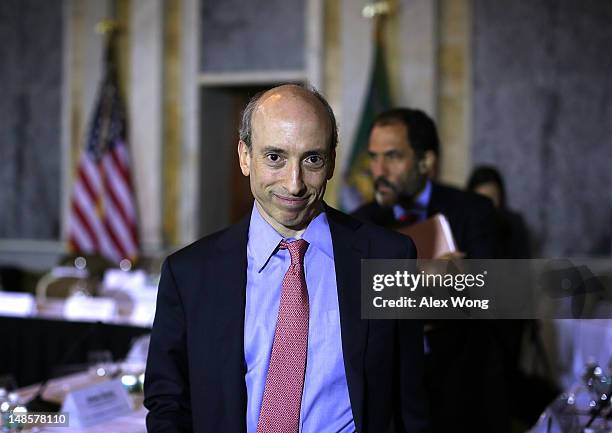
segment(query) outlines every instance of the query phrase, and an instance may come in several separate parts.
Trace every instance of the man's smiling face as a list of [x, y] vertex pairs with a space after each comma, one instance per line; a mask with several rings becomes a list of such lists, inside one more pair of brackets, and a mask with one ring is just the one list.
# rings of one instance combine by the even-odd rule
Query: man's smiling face
[[312, 219], [320, 211], [327, 181], [332, 177], [334, 165], [335, 153], [330, 147], [331, 124], [321, 103], [303, 89], [295, 86], [285, 86], [263, 95], [253, 114], [252, 123], [252, 142], [250, 148], [244, 142], [240, 142], [238, 148], [241, 169], [244, 175], [250, 177], [251, 189], [260, 213], [278, 232], [285, 236], [291, 236], [304, 230]]

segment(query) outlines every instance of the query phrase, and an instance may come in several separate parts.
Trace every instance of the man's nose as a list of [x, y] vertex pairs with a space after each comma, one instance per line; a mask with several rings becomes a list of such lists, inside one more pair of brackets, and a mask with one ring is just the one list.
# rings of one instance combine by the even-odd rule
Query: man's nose
[[287, 191], [292, 195], [296, 196], [300, 196], [304, 192], [305, 186], [303, 179], [303, 173], [301, 165], [298, 163], [290, 164], [288, 168], [289, 172], [287, 176], [286, 187]]
[[386, 177], [388, 173], [386, 165], [383, 159], [384, 158], [372, 158], [370, 162], [370, 170], [373, 178], [377, 178], [382, 176]]

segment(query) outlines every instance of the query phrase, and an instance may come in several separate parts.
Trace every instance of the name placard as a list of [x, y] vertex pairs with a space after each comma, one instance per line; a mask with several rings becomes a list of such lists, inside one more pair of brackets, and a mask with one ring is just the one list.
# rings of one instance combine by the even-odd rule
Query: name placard
[[83, 296], [75, 296], [68, 299], [64, 306], [64, 318], [69, 320], [92, 321], [101, 321], [106, 322], [114, 320], [117, 312], [117, 306], [115, 300], [108, 298], [94, 298]]
[[123, 271], [119, 269], [110, 269], [104, 272], [103, 287], [107, 289], [120, 289], [126, 291], [140, 291], [146, 288], [146, 274], [143, 270], [131, 271]]
[[25, 317], [32, 315], [36, 312], [36, 304], [34, 296], [28, 293], [6, 292], [0, 291], [0, 315], [10, 316]]
[[116, 379], [110, 381], [98, 383], [78, 390], [73, 391], [66, 395], [62, 407], [62, 412], [68, 412], [70, 417], [70, 427], [86, 427], [116, 418], [128, 414], [133, 410], [132, 406], [132, 402], [127, 392], [122, 385], [120, 379]]

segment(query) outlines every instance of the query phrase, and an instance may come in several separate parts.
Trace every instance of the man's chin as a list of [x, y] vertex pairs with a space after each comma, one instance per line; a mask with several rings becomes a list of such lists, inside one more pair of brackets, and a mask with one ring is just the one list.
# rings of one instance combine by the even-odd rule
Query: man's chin
[[397, 201], [397, 196], [394, 194], [378, 192], [379, 191], [375, 192], [375, 199], [379, 206], [384, 207], [390, 207], [394, 205]]
[[281, 211], [276, 213], [276, 217], [275, 219], [285, 227], [298, 230], [308, 225], [308, 224], [312, 218], [312, 214], [309, 209], [289, 210], [285, 209]]

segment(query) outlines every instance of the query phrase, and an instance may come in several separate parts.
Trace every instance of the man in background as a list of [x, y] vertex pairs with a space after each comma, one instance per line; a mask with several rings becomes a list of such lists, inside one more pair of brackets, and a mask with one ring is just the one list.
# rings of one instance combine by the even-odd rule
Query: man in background
[[[439, 140], [434, 121], [422, 111], [408, 108], [397, 108], [381, 113], [373, 122], [368, 146], [371, 173], [375, 188], [375, 200], [362, 206], [353, 214], [358, 218], [391, 228], [401, 227], [422, 221], [438, 213], [445, 215], [449, 222], [454, 239], [460, 251], [449, 254], [447, 258], [458, 259], [464, 256], [471, 259], [495, 258], [497, 253], [496, 229], [492, 204], [488, 199], [434, 182], [429, 179], [439, 150]], [[498, 342], [485, 323], [469, 323], [465, 321], [429, 321], [426, 325], [426, 384], [434, 432], [506, 432], [509, 424], [504, 403], [504, 383]]]
[[434, 122], [423, 111], [406, 108], [397, 108], [382, 113], [375, 119], [370, 135], [368, 150], [370, 157], [370, 169], [375, 188], [375, 200], [360, 207], [354, 214], [358, 218], [388, 227], [407, 225], [421, 221], [437, 213], [443, 213], [448, 219], [458, 247], [469, 258], [495, 258], [497, 253], [497, 242], [493, 208], [489, 200], [431, 181], [428, 175], [431, 171], [439, 151], [439, 140]]
[[424, 403], [421, 386], [423, 373], [422, 327], [415, 321], [361, 320], [360, 275], [357, 271], [363, 258], [416, 258], [415, 246], [408, 238], [352, 218], [327, 206], [323, 201], [326, 183], [333, 176], [337, 136], [336, 121], [329, 105], [317, 92], [294, 85], [283, 85], [253, 97], [243, 113], [238, 152], [242, 174], [248, 176], [255, 201], [252, 211], [240, 223], [200, 240], [168, 257], [163, 266], [146, 374], [145, 405], [149, 410], [147, 422], [148, 432], [247, 432], [251, 433], [380, 432], [421, 432], [426, 430]]

